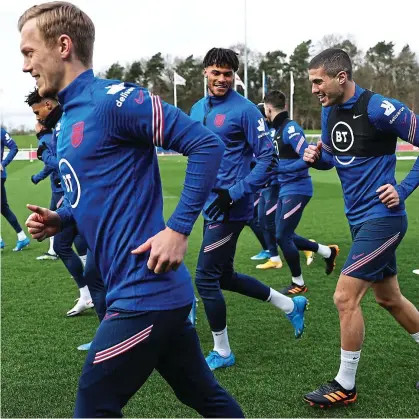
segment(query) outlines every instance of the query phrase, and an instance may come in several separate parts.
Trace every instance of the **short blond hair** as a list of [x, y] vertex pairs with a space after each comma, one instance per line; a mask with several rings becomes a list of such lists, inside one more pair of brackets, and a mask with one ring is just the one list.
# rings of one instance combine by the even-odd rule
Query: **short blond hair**
[[52, 45], [60, 35], [65, 34], [69, 36], [73, 42], [75, 53], [80, 61], [87, 66], [91, 66], [93, 57], [93, 48], [95, 37], [95, 28], [93, 23], [87, 14], [71, 3], [67, 2], [56, 1], [33, 6], [24, 12], [18, 22], [18, 29], [21, 31], [26, 22], [31, 19], [36, 18], [36, 24], [47, 45]]

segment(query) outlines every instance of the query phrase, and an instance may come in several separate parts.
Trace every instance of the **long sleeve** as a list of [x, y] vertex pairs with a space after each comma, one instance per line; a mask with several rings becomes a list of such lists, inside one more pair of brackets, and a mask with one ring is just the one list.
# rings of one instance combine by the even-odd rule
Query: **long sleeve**
[[[189, 235], [196, 220], [202, 210], [211, 190], [215, 183], [218, 170], [225, 147], [221, 140], [213, 133], [199, 122], [194, 121], [180, 110], [164, 102], [157, 96], [151, 94], [146, 90], [136, 86], [124, 104], [119, 110], [118, 118], [107, 117], [109, 109], [98, 109], [98, 115], [108, 127], [108, 129], [122, 141], [144, 141], [151, 147], [159, 147], [176, 151], [188, 157], [188, 161], [184, 185], [178, 205], [166, 225], [180, 233]], [[104, 102], [104, 107], [110, 102]]]
[[249, 107], [242, 115], [242, 125], [245, 133], [246, 139], [252, 148], [256, 164], [249, 174], [229, 189], [230, 196], [235, 202], [246, 195], [253, 194], [260, 190], [270, 179], [272, 175], [277, 170], [278, 160], [276, 153], [270, 134], [263, 117], [256, 107]]
[[[390, 132], [396, 135], [403, 140], [419, 147], [419, 131], [417, 127], [419, 120], [419, 116], [410, 110], [406, 105], [401, 102], [391, 98], [386, 98], [380, 95], [374, 95], [370, 100], [368, 107], [368, 116], [371, 123], [378, 129], [385, 132]], [[419, 157], [410, 171], [404, 180], [397, 187], [400, 198], [404, 201], [419, 185]]]

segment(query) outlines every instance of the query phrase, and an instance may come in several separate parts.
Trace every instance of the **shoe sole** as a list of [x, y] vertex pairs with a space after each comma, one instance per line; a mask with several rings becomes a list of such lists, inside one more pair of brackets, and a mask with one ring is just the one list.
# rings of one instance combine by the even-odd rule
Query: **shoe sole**
[[86, 346], [88, 344], [81, 344], [83, 345], [79, 345], [77, 348], [77, 350], [82, 351], [86, 351], [90, 350], [90, 345], [88, 349]]
[[[305, 323], [305, 315], [304, 317], [304, 326], [302, 331], [300, 335], [299, 336], [295, 336], [296, 339], [301, 339], [305, 331], [306, 326]], [[308, 310], [308, 306], [310, 305], [309, 301], [306, 297], [306, 303], [304, 307], [304, 311], [303, 312], [307, 311]]]
[[50, 260], [54, 261], [59, 259], [58, 258], [50, 257], [37, 257], [36, 260]]
[[[307, 266], [310, 266], [313, 262], [315, 257], [315, 253], [311, 251], [305, 251], [304, 253], [306, 257], [307, 261], [306, 260]], [[308, 240], [314, 243], [317, 242], [313, 239], [310, 239]], [[306, 252], [312, 253], [311, 254], [310, 256], [307, 256]]]
[[74, 312], [70, 312], [66, 314], [66, 317], [73, 317], [78, 315], [89, 309], [94, 308], [94, 306], [90, 306], [92, 307], [87, 307], [80, 311]]
[[30, 243], [27, 244], [21, 248], [20, 249], [14, 248], [13, 251], [16, 252], [21, 251], [25, 248], [29, 246]]
[[335, 259], [334, 257], [333, 263], [333, 267], [331, 271], [329, 272], [326, 271], [326, 275], [330, 275], [335, 270], [336, 266], [336, 260], [340, 252], [340, 249], [338, 245], [330, 245], [327, 247], [334, 248], [335, 248], [336, 252]]
[[280, 266], [275, 266], [264, 268], [266, 267], [260, 267], [256, 266], [256, 269], [262, 270], [275, 269], [280, 269], [284, 266], [282, 265]]
[[281, 294], [286, 295], [296, 296], [296, 295], [308, 292], [308, 288], [306, 287], [304, 290], [292, 293], [288, 290], [287, 290], [286, 294], [285, 294], [280, 291]]
[[314, 259], [314, 256], [309, 256], [308, 258], [307, 256], [306, 265], [309, 266], [313, 263]]
[[322, 409], [327, 408], [343, 406], [346, 406], [357, 401], [357, 394], [355, 394], [355, 395], [352, 399], [336, 401], [335, 403], [331, 404], [324, 404], [316, 403], [307, 399], [303, 396], [303, 400], [308, 403], [311, 407], [318, 407]]
[[210, 367], [210, 370], [213, 371], [214, 371], [218, 369], [226, 368], [231, 367], [235, 365], [235, 361], [234, 363], [229, 365], [225, 365], [215, 368], [214, 369]]

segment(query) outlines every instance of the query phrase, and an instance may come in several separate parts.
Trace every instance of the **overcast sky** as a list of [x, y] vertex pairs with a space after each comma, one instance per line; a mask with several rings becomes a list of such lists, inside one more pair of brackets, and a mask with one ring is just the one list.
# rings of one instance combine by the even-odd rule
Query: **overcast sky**
[[[165, 55], [180, 56], [194, 55], [202, 56], [213, 46], [226, 47], [238, 43], [244, 43], [244, 0], [217, 1], [191, 0], [77, 0], [73, 2], [91, 17], [96, 27], [96, 38], [94, 56], [94, 71], [103, 71], [117, 60], [123, 65], [129, 62], [161, 52]], [[414, 0], [406, 0], [400, 4], [384, 0], [361, 0], [320, 2], [304, 0], [285, 1], [281, 0], [247, 0], [247, 42], [249, 48], [263, 53], [279, 49], [290, 55], [296, 45], [309, 39], [316, 43], [325, 35], [334, 34], [348, 36], [364, 51], [380, 41], [394, 41], [397, 53], [406, 43], [419, 55], [419, 37], [417, 33], [417, 15], [414, 11]], [[16, 26], [19, 16], [29, 7], [36, 4], [36, 0], [0, 0], [0, 105], [3, 110], [4, 123], [8, 126], [33, 125], [33, 114], [24, 102], [25, 96], [34, 86], [34, 81], [30, 75], [21, 72], [22, 60], [19, 49], [20, 36]]]

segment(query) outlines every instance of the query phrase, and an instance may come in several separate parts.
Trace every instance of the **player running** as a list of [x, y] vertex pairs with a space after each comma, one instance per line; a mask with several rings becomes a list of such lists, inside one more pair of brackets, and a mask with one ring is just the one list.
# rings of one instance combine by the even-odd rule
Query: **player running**
[[309, 78], [312, 85], [312, 93], [317, 96], [322, 106], [322, 140], [317, 145], [306, 148], [304, 159], [318, 169], [325, 170], [335, 167], [342, 185], [346, 215], [350, 226], [353, 242], [336, 287], [334, 301], [339, 312], [341, 335], [341, 362], [339, 371], [334, 379], [305, 395], [304, 399], [312, 405], [326, 406], [347, 404], [357, 401], [355, 378], [365, 333], [364, 322], [360, 304], [368, 289], [372, 288], [377, 303], [387, 310], [408, 333], [419, 344], [419, 313], [415, 306], [401, 294], [398, 282], [395, 252], [407, 230], [407, 220], [404, 202], [419, 184], [419, 158], [405, 179], [398, 185], [395, 179], [396, 158], [395, 151], [398, 137], [419, 147], [418, 117], [403, 103], [362, 88], [352, 80], [352, 63], [347, 53], [340, 49], [331, 48], [324, 51], [313, 58], [309, 65]]
[[[35, 206], [28, 206], [34, 213], [26, 221], [34, 238], [41, 240], [55, 234], [63, 227], [76, 224], [83, 233], [107, 288], [107, 312], [97, 331], [83, 367], [76, 400], [75, 417], [121, 417], [123, 407], [156, 369], [172, 387], [178, 399], [205, 417], [244, 417], [239, 405], [218, 383], [205, 362], [195, 329], [187, 319], [194, 296], [190, 275], [182, 262], [187, 248], [188, 237], [214, 182], [224, 148], [219, 139], [200, 124], [193, 121], [178, 109], [161, 101], [159, 97], [134, 84], [96, 78], [92, 70], [92, 63], [95, 29], [92, 20], [72, 3], [52, 2], [31, 7], [20, 17], [21, 49], [24, 59], [23, 71], [35, 76], [40, 95], [57, 95], [64, 112], [57, 147], [60, 174], [66, 184], [65, 193], [69, 203], [55, 212]], [[155, 145], [188, 155], [188, 167], [179, 203], [166, 225], [163, 218], [163, 197]]]

